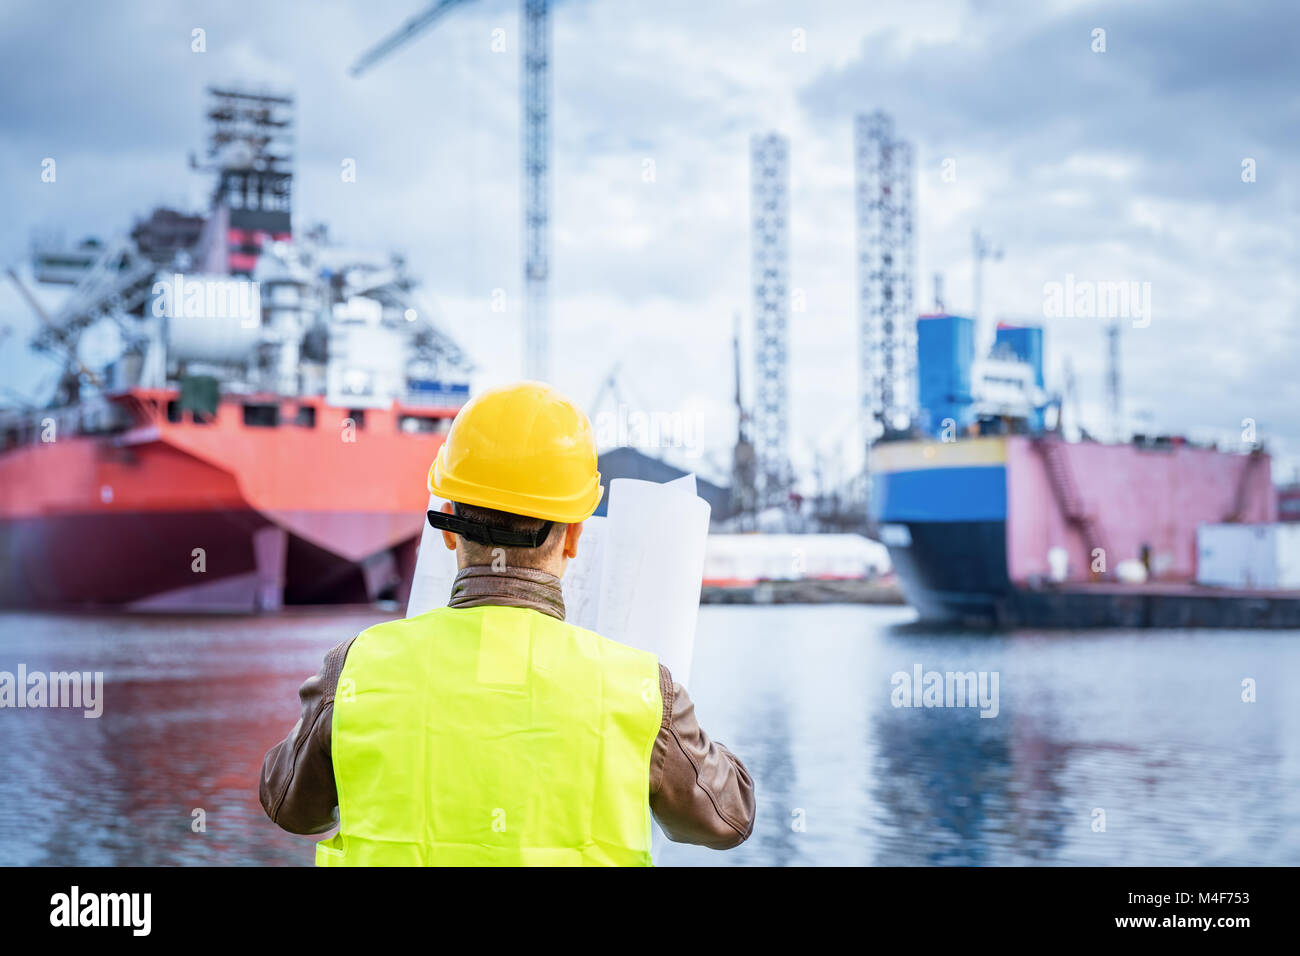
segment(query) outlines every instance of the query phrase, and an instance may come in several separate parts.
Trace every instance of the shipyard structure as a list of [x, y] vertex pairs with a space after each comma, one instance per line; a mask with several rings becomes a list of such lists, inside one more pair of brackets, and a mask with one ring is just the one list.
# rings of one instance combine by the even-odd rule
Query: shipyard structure
[[920, 315], [916, 323], [918, 419], [912, 433], [873, 445], [871, 510], [907, 598], [924, 619], [978, 625], [1071, 627], [1300, 626], [1300, 539], [1292, 525], [1277, 525], [1278, 509], [1268, 455], [1259, 448], [1237, 452], [1196, 446], [1182, 438], [1137, 436], [1127, 441], [1066, 440], [1062, 424], [1066, 401], [1044, 390], [1042, 328], [1000, 324], [988, 354], [976, 355], [976, 323], [963, 315]]
[[[50, 315], [11, 272], [41, 321], [31, 346], [60, 359], [64, 368], [50, 407], [0, 412], [0, 605], [242, 611], [279, 608], [282, 604], [406, 600], [427, 497], [420, 480], [467, 395], [468, 361], [423, 303], [401, 257], [352, 249], [332, 241], [323, 225], [298, 233], [292, 215], [292, 97], [213, 88], [206, 111], [210, 134], [201, 166], [215, 177], [210, 209], [197, 216], [160, 208], [119, 239], [34, 250], [33, 274], [38, 282], [61, 284], [68, 290], [62, 306]], [[119, 355], [104, 368], [88, 368], [77, 355], [82, 332], [107, 325], [120, 343]]]

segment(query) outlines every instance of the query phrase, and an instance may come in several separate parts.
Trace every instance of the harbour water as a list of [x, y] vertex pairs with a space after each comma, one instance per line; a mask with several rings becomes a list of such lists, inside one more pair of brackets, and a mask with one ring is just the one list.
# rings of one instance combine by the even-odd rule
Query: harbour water
[[[758, 782], [759, 816], [751, 841], [728, 854], [669, 844], [660, 855], [663, 865], [925, 865], [929, 864], [1298, 865], [1300, 860], [1300, 648], [1295, 632], [1178, 631], [974, 634], [918, 628], [908, 608], [859, 606], [705, 607], [701, 610], [691, 691], [703, 726], [743, 758]], [[98, 720], [62, 709], [0, 709], [0, 865], [309, 864], [312, 842], [280, 831], [263, 816], [255, 793], [262, 756], [297, 720], [296, 691], [330, 646], [393, 613], [356, 608], [253, 617], [76, 616], [9, 613], [0, 615], [0, 671], [103, 671], [104, 711]], [[997, 716], [981, 717], [980, 707], [902, 707], [893, 675], [913, 672], [981, 672], [997, 678]], [[1253, 681], [1255, 701], [1243, 700], [1243, 681]]]

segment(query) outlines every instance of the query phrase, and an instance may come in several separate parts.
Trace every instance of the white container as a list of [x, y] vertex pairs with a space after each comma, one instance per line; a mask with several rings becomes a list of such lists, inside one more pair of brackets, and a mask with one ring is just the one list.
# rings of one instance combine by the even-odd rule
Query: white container
[[188, 362], [243, 363], [251, 359], [262, 337], [262, 316], [260, 286], [253, 281], [227, 276], [173, 274], [161, 277], [153, 286], [152, 315], [167, 322], [167, 353], [170, 359]]
[[1277, 549], [1277, 586], [1286, 589], [1300, 589], [1300, 522], [1276, 523]]
[[1197, 582], [1205, 585], [1241, 589], [1300, 589], [1300, 523], [1276, 523], [1272, 524], [1223, 524], [1199, 526], [1197, 532]]
[[746, 582], [766, 580], [835, 579], [851, 579], [868, 578], [888, 572], [891, 567], [887, 550], [884, 545], [855, 534], [709, 534], [704, 571], [705, 580], [715, 582]]

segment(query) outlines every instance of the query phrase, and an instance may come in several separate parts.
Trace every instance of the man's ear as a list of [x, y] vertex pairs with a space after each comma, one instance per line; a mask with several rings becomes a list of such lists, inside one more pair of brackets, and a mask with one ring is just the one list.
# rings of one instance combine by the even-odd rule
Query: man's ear
[[[456, 551], [458, 536], [445, 530], [441, 532], [444, 543], [448, 550]], [[447, 514], [454, 514], [453, 506], [451, 502], [444, 502], [441, 508], [441, 512]]]
[[583, 528], [583, 522], [566, 525], [563, 550], [565, 558], [572, 559], [577, 558], [578, 550], [578, 544]]

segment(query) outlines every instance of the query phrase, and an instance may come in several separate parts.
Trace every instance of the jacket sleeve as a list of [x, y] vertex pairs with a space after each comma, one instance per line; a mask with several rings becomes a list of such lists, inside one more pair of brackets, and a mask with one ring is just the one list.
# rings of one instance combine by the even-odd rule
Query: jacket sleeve
[[675, 842], [698, 844], [715, 849], [730, 849], [745, 841], [752, 832], [756, 806], [753, 780], [742, 762], [726, 748], [711, 740], [696, 721], [693, 704], [683, 687], [674, 684], [668, 670], [660, 664], [660, 683], [664, 706], [664, 718], [651, 756], [650, 809], [668, 837]]
[[337, 792], [331, 757], [331, 730], [333, 703], [339, 678], [347, 652], [352, 642], [351, 638], [327, 653], [319, 673], [308, 679], [299, 690], [300, 718], [287, 737], [271, 749], [264, 758], [259, 787], [259, 799], [269, 818], [284, 830], [299, 834], [319, 834], [337, 824]]

